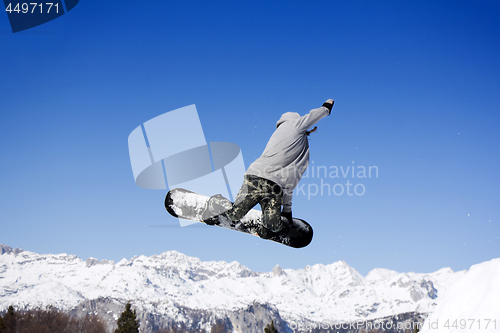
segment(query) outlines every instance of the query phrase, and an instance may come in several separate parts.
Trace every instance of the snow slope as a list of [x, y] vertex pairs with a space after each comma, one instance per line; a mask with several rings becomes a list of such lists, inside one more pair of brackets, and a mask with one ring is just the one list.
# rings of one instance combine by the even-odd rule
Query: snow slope
[[326, 265], [319, 264], [296, 270], [276, 268], [271, 272], [254, 272], [236, 262], [207, 262], [172, 251], [149, 257], [140, 256], [118, 262], [90, 259], [85, 261], [73, 255], [61, 254], [38, 254], [0, 245], [0, 312], [12, 304], [26, 309], [51, 305], [64, 310], [73, 308], [82, 302], [102, 298], [125, 302], [132, 299], [137, 308], [146, 312], [175, 317], [180, 306], [192, 309], [232, 311], [242, 309], [255, 302], [274, 305], [285, 320], [297, 321], [306, 320], [319, 322], [328, 321], [366, 320], [408, 312], [428, 313], [433, 311], [440, 297], [450, 284], [463, 276], [466, 272], [453, 272], [449, 267], [430, 274], [414, 273], [400, 273], [384, 269], [374, 269], [365, 278], [346, 263], [341, 261]]
[[422, 333], [430, 333], [445, 332], [449, 333], [460, 332], [500, 332], [500, 259], [493, 259], [493, 260], [472, 266], [465, 275], [450, 286], [440, 301], [434, 312], [428, 317], [423, 326]]

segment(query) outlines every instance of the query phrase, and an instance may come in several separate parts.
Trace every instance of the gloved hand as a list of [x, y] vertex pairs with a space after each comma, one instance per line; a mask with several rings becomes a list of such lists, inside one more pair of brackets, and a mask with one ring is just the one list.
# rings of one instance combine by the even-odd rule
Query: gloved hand
[[286, 218], [288, 221], [289, 225], [292, 225], [293, 223], [292, 212], [283, 212], [282, 211], [281, 216]]
[[328, 99], [322, 106], [327, 108], [329, 110], [329, 114], [330, 114], [334, 104], [334, 100], [332, 99]]

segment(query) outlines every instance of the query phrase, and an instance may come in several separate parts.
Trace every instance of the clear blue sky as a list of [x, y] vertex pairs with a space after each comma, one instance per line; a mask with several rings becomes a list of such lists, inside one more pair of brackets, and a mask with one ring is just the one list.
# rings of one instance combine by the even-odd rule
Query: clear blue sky
[[[405, 271], [430, 272], [446, 266], [458, 271], [500, 255], [499, 155], [500, 133], [500, 3], [496, 1], [230, 1], [152, 1], [136, 4], [82, 0], [72, 11], [49, 23], [13, 35], [6, 14], [0, 15], [0, 153], [0, 243], [42, 253], [65, 253], [113, 260], [174, 250], [206, 260], [238, 261], [254, 270], [269, 271], [276, 263], [287, 269], [344, 260], [363, 274], [376, 267]], [[292, 249], [243, 234], [204, 226], [183, 228], [162, 208], [165, 191], [141, 189], [134, 182], [127, 147], [128, 134], [143, 122], [171, 110], [196, 103], [207, 141], [234, 142], [241, 147], [246, 166], [260, 155], [282, 112], [293, 111], [304, 114], [332, 97], [336, 102], [332, 115], [318, 123], [319, 130], [310, 137], [311, 159], [317, 167], [377, 166], [379, 175], [370, 179], [311, 177], [300, 182], [305, 190], [321, 184], [363, 183], [365, 195], [295, 195], [294, 214], [311, 222], [316, 233], [312, 244], [303, 250]]]

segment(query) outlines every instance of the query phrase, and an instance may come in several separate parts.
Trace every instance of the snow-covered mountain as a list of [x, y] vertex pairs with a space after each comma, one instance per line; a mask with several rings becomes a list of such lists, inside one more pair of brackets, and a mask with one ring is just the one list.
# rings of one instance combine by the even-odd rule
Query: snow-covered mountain
[[[384, 269], [374, 269], [365, 278], [346, 263], [341, 261], [326, 265], [319, 264], [296, 270], [275, 267], [272, 272], [254, 272], [236, 262], [207, 262], [172, 251], [149, 257], [141, 256], [115, 263], [111, 261], [91, 259], [83, 260], [73, 255], [61, 254], [39, 254], [0, 245], [0, 312], [12, 305], [19, 309], [43, 308], [50, 305], [65, 311], [104, 312], [116, 318], [123, 309], [123, 304], [129, 300], [141, 315], [142, 325], [158, 325], [158, 320], [182, 322], [192, 325], [194, 320], [206, 320], [205, 326], [202, 322], [199, 327], [206, 327], [220, 318], [230, 318], [233, 331], [252, 332], [242, 327], [249, 322], [245, 316], [249, 309], [254, 312], [263, 311], [269, 313], [270, 317], [277, 316], [281, 325], [289, 329], [305, 323], [325, 323], [370, 320], [406, 313], [426, 314], [433, 311], [440, 297], [452, 283], [465, 275], [465, 271], [453, 272], [449, 267], [429, 274], [413, 273], [400, 273]], [[193, 319], [193, 311], [197, 313], [197, 319]]]
[[441, 298], [439, 303], [433, 312], [426, 320], [421, 331], [423, 333], [434, 333], [445, 332], [449, 333], [462, 332], [500, 332], [500, 259], [493, 259], [493, 260], [472, 266], [464, 276], [451, 285]]

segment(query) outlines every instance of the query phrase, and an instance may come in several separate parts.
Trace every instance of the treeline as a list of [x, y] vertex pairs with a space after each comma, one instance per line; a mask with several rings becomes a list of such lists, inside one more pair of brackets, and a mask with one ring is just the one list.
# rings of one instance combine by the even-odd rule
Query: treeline
[[0, 333], [107, 333], [106, 326], [98, 316], [91, 315], [80, 318], [74, 318], [69, 315], [54, 309], [50, 310], [34, 310], [23, 312], [16, 312], [11, 305], [6, 314], [0, 318]]
[[[4, 316], [0, 316], [0, 333], [108, 333], [106, 325], [102, 319], [96, 315], [90, 315], [80, 318], [76, 318], [55, 309], [45, 310], [15, 311], [11, 305]], [[132, 333], [139, 332], [139, 321], [137, 317], [136, 311], [131, 309], [130, 303], [128, 303], [117, 322], [117, 326], [113, 333]], [[182, 324], [175, 328], [161, 329], [155, 333], [205, 333], [205, 331], [189, 329]], [[223, 323], [218, 323], [212, 326], [210, 333], [225, 333], [229, 331]]]
[[[108, 333], [107, 327], [103, 320], [97, 315], [88, 315], [80, 318], [76, 318], [58, 310], [54, 309], [45, 310], [15, 311], [11, 305], [4, 316], [0, 316], [0, 333]], [[139, 328], [140, 324], [135, 310], [131, 310], [131, 304], [127, 303], [123, 312], [117, 321], [115, 330], [112, 333], [139, 333]], [[198, 329], [191, 329], [182, 324], [172, 328], [156, 330], [156, 333], [205, 333], [206, 331]], [[210, 333], [226, 333], [232, 331], [224, 322], [220, 321], [215, 324], [211, 327]], [[278, 333], [272, 321], [265, 327], [265, 333]]]

